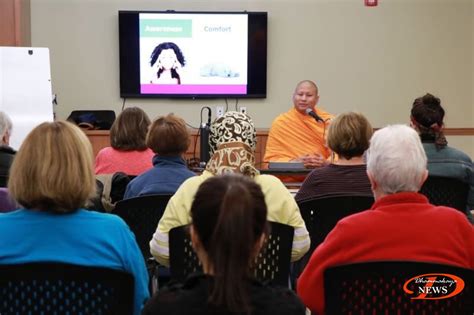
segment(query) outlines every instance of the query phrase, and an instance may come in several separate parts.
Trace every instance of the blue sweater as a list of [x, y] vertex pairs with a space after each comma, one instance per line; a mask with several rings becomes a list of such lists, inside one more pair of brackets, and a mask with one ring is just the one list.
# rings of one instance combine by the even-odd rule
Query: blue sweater
[[80, 209], [70, 214], [57, 214], [41, 211], [21, 209], [16, 211], [0, 215], [0, 239], [4, 241], [0, 242], [0, 264], [17, 264], [35, 262], [53, 262], [68, 263], [87, 266], [97, 266], [117, 269], [131, 273], [135, 278], [134, 314], [139, 315], [144, 303], [149, 298], [148, 283], [148, 275], [143, 257], [136, 242], [133, 234], [123, 220], [117, 216]]
[[186, 167], [185, 162], [182, 158], [177, 156], [171, 157], [166, 157], [155, 155], [153, 159], [153, 168], [138, 176], [128, 184], [125, 192], [124, 199], [127, 199], [143, 195], [164, 194], [174, 194], [181, 184], [190, 177], [195, 176], [195, 174]]

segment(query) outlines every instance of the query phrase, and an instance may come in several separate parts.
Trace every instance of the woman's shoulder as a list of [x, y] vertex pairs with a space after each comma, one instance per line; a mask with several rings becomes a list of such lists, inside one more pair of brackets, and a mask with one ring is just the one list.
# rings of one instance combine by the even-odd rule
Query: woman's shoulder
[[279, 178], [273, 175], [269, 174], [259, 174], [254, 177], [255, 182], [256, 182], [261, 185], [264, 184], [270, 184], [279, 185], [283, 185], [283, 184]]
[[186, 314], [188, 310], [202, 309], [202, 314], [206, 314], [205, 309], [207, 291], [202, 290], [206, 288], [207, 276], [201, 275], [193, 275], [188, 278], [184, 284], [176, 282], [172, 282], [162, 289], [147, 302], [143, 310], [142, 315], [161, 314]]
[[272, 204], [271, 208], [276, 205], [278, 210], [282, 206], [282, 202], [286, 202], [290, 200], [294, 200], [291, 194], [287, 188], [280, 179], [275, 176], [268, 174], [262, 174], [254, 177], [255, 182], [260, 185], [261, 188], [266, 200]]
[[301, 301], [294, 292], [285, 287], [275, 286], [277, 287], [262, 285], [256, 282], [255, 282], [253, 286], [252, 298], [253, 304], [255, 310], [262, 310], [260, 311], [256, 311], [255, 314], [298, 314], [305, 315], [305, 307]]
[[76, 222], [79, 224], [79, 222], [83, 222], [91, 228], [96, 227], [103, 230], [107, 229], [109, 234], [113, 229], [118, 232], [122, 232], [130, 230], [128, 226], [122, 218], [114, 214], [104, 213], [92, 210], [82, 209], [78, 209], [74, 214]]
[[112, 154], [116, 151], [114, 148], [110, 147], [105, 147], [101, 149], [100, 149], [98, 153], [97, 152], [97, 156], [100, 156]]
[[113, 148], [115, 154], [126, 156], [130, 158], [135, 157], [145, 157], [150, 159], [150, 164], [151, 162], [151, 160], [155, 154], [154, 153], [151, 149], [147, 148], [144, 150], [132, 150], [122, 151], [114, 149]]
[[451, 157], [458, 159], [465, 162], [472, 163], [472, 161], [470, 157], [464, 152], [458, 149], [451, 147], [449, 147], [449, 146], [445, 148]]
[[456, 160], [468, 163], [472, 163], [471, 158], [464, 152], [458, 149], [448, 146], [441, 149], [436, 148], [435, 144], [431, 143], [423, 143], [428, 160], [429, 163], [434, 160], [445, 159]]
[[194, 176], [192, 176], [188, 178], [183, 182], [181, 186], [188, 187], [192, 187], [197, 189], [199, 185], [205, 181], [207, 179], [213, 176], [212, 173], [210, 173], [206, 171], [205, 170], [202, 174]]
[[103, 162], [114, 163], [113, 161], [115, 161], [118, 159], [120, 160], [128, 155], [127, 151], [121, 151], [116, 149], [112, 147], [105, 147], [100, 150], [97, 154], [96, 159], [96, 163], [98, 159], [99, 160]]
[[[195, 314], [207, 314], [211, 309], [217, 311], [214, 307], [210, 307], [206, 302], [206, 297], [208, 297], [208, 290], [209, 286], [212, 281], [212, 277], [200, 274], [202, 275], [193, 275], [188, 278], [184, 284], [174, 283], [161, 290], [152, 298], [148, 302], [144, 309], [143, 314], [187, 314], [189, 310], [194, 310]], [[264, 285], [257, 281], [250, 280], [251, 286], [250, 295], [250, 299], [255, 315], [274, 314], [286, 314], [305, 315], [305, 308], [295, 293], [286, 288], [280, 287], [272, 287]]]
[[172, 197], [171, 200], [175, 202], [180, 201], [178, 202], [182, 202], [189, 203], [189, 207], [192, 202], [193, 198], [200, 185], [208, 178], [213, 176], [210, 172], [205, 171], [200, 175], [196, 176], [192, 176], [186, 179], [179, 187], [176, 192]]

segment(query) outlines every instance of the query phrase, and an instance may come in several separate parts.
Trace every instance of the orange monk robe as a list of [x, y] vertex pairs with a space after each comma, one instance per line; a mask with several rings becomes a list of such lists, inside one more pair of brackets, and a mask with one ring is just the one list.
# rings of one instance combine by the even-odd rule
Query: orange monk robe
[[[296, 109], [293, 108], [287, 112], [278, 116], [273, 122], [269, 133], [265, 151], [264, 162], [274, 161], [279, 162], [286, 162], [307, 154], [321, 154], [326, 160], [330, 155], [330, 151], [327, 146], [325, 136], [327, 136], [329, 122], [324, 123], [317, 123], [313, 117], [299, 113]], [[316, 106], [316, 112], [321, 118], [325, 120], [335, 117]]]

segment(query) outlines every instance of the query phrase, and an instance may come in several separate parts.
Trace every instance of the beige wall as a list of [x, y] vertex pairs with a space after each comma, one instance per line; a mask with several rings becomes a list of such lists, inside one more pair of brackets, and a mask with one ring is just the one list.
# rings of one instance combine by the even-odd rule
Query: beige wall
[[[239, 105], [246, 106], [257, 127], [268, 128], [275, 117], [289, 108], [295, 83], [302, 79], [313, 79], [319, 84], [321, 96], [320, 105], [333, 113], [354, 110], [363, 112], [377, 128], [390, 123], [406, 123], [413, 99], [428, 91], [441, 97], [447, 112], [446, 127], [474, 127], [474, 61], [474, 0], [380, 0], [377, 8], [365, 8], [362, 0], [258, 0], [246, 1], [212, 0], [202, 1], [77, 0], [31, 0], [32, 32], [32, 45], [49, 47], [51, 51], [53, 90], [58, 95], [59, 105], [57, 109], [58, 116], [64, 118], [74, 109], [112, 109], [119, 113], [122, 103], [119, 95], [118, 42], [117, 10], [232, 10], [269, 11], [268, 66], [268, 97], [264, 100], [240, 100]], [[224, 100], [146, 100], [128, 99], [126, 106], [139, 105], [152, 116], [173, 112], [181, 116], [194, 126], [198, 125], [201, 106], [209, 105], [213, 107], [224, 104]], [[456, 137], [454, 144], [474, 156], [474, 137]], [[232, 109], [235, 100], [229, 100]]]

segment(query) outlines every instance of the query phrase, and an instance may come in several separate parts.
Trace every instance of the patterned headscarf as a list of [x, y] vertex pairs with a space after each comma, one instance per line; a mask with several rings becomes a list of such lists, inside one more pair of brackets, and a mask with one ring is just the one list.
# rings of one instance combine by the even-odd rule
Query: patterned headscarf
[[206, 169], [216, 175], [228, 173], [239, 173], [253, 177], [258, 173], [254, 166], [255, 161], [254, 152], [256, 148], [256, 130], [250, 117], [245, 114], [233, 111], [225, 113], [222, 117], [216, 119], [211, 126], [209, 139], [210, 151], [212, 156], [207, 165]]
[[222, 117], [217, 118], [212, 124], [210, 130], [209, 142], [211, 155], [216, 151], [220, 144], [231, 142], [242, 142], [246, 144], [254, 151], [256, 147], [256, 130], [252, 120], [248, 115], [234, 111], [230, 111], [225, 113]]

